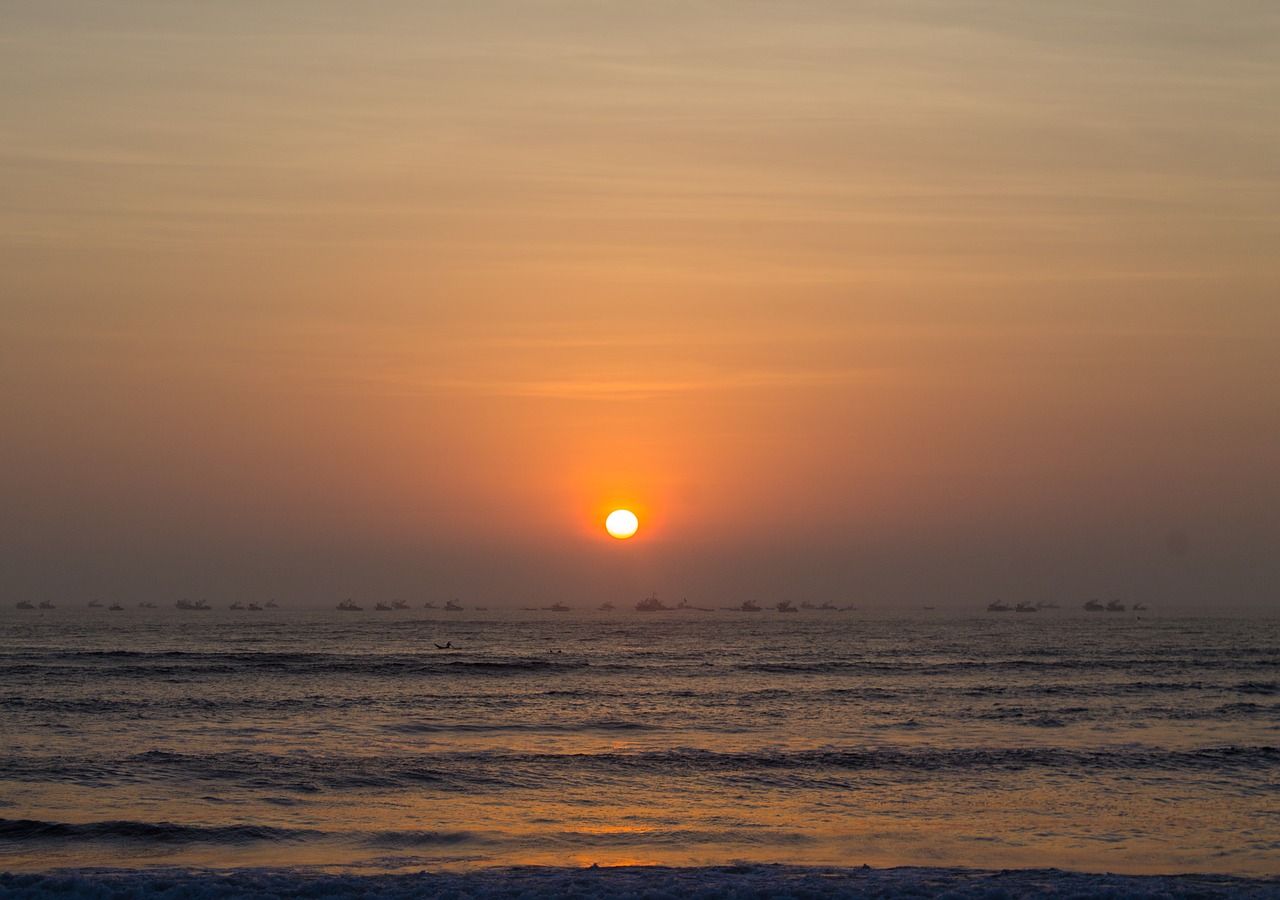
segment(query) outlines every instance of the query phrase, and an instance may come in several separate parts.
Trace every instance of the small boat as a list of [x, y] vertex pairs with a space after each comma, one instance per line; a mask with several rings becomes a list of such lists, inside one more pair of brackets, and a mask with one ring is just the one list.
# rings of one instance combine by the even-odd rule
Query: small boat
[[1127, 607], [1117, 599], [1113, 599], [1107, 603], [1105, 609], [1109, 612], [1125, 612]]
[[123, 611], [124, 607], [118, 603], [112, 603], [108, 608], [109, 611]]
[[635, 607], [636, 611], [664, 611], [670, 609], [657, 598], [656, 593], [654, 593], [637, 603]]
[[403, 600], [394, 600], [392, 603], [392, 609], [397, 610], [406, 610], [410, 608], [407, 602]]
[[237, 611], [241, 611], [245, 610], [244, 605], [237, 601], [229, 605], [228, 609]]
[[1015, 605], [1014, 611], [1020, 613], [1035, 613], [1039, 611], [1038, 607], [1028, 602], [1020, 602]]
[[727, 608], [731, 611], [746, 612], [759, 612], [763, 610], [758, 604], [751, 600], [747, 600], [742, 602], [739, 606]]
[[380, 602], [375, 603], [375, 611], [391, 611], [392, 607], [386, 603]]
[[[44, 600], [39, 603], [39, 608], [43, 610], [51, 610], [56, 608], [52, 602], [48, 600]], [[1135, 605], [1135, 609], [1137, 608]]]
[[138, 604], [138, 608], [145, 609], [155, 609], [156, 607], [154, 603], [147, 601], [143, 601]]
[[263, 607], [254, 602], [250, 602], [247, 607], [247, 611], [263, 611]]
[[1101, 611], [1105, 608], [1101, 602], [1096, 599], [1089, 600], [1083, 606], [1084, 610], [1092, 612]]
[[829, 602], [824, 602], [816, 608], [820, 611], [838, 611], [838, 608], [833, 604]]
[[465, 608], [456, 600], [451, 600], [446, 603], [444, 609], [447, 611], [461, 611]]
[[[1137, 602], [1133, 604], [1131, 610], [1137, 612], [1142, 611], [1146, 611], [1148, 608], [1143, 602]], [[42, 606], [43, 609], [43, 603]]]
[[212, 608], [206, 600], [199, 600], [191, 608], [198, 611], [207, 611]]
[[1005, 604], [1001, 601], [997, 600], [992, 602], [987, 605], [987, 612], [1004, 612], [1011, 611], [1012, 608]]
[[[191, 610], [195, 608], [194, 604], [189, 600], [184, 598], [176, 602], [175, 607], [180, 610]], [[96, 605], [91, 603], [90, 605]]]
[[601, 611], [611, 611], [615, 609], [615, 605], [607, 601], [603, 603], [597, 608]]
[[423, 604], [423, 609], [433, 610], [438, 608], [436, 604], [432, 601], [428, 601]]
[[794, 613], [798, 612], [797, 608], [788, 600], [783, 600], [776, 604], [774, 608], [780, 613]]
[[565, 612], [572, 610], [570, 609], [572, 608], [560, 602], [554, 602], [551, 606], [542, 608], [546, 611]]
[[349, 598], [348, 598], [337, 605], [336, 609], [342, 611], [362, 611], [363, 607], [357, 605]]
[[99, 600], [95, 599], [89, 602], [88, 605], [89, 608], [99, 608], [103, 606], [103, 605]]
[[278, 603], [273, 599], [269, 599], [265, 605], [265, 607], [269, 609], [273, 609], [278, 608]]
[[28, 601], [20, 601], [16, 604], [16, 608], [22, 610], [31, 610], [36, 608], [35, 605]]

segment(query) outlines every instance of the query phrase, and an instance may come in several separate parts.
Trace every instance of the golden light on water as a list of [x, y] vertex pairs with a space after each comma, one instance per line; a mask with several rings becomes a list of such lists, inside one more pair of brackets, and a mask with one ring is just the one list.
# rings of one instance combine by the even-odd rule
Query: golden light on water
[[626, 539], [634, 535], [638, 527], [638, 517], [630, 511], [625, 509], [619, 509], [610, 513], [605, 522], [605, 528], [610, 535], [619, 539]]

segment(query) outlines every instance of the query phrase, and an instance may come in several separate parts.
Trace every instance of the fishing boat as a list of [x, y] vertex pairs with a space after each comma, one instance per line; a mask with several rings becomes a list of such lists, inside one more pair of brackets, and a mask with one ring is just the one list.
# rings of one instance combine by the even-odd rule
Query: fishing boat
[[635, 607], [637, 611], [662, 611], [670, 609], [657, 598], [655, 593], [637, 603]]
[[1028, 602], [1020, 602], [1015, 605], [1014, 611], [1020, 613], [1035, 613], [1039, 611], [1038, 607]]
[[456, 600], [451, 600], [446, 603], [444, 609], [447, 611], [461, 611], [465, 608]]
[[563, 612], [571, 611], [569, 610], [572, 608], [560, 602], [555, 602], [550, 606], [542, 608], [546, 611]]
[[992, 602], [987, 605], [987, 612], [1004, 612], [1011, 611], [1011, 607], [998, 600]]
[[375, 603], [375, 611], [391, 611], [392, 607], [386, 603], [380, 602]]
[[[43, 610], [51, 610], [55, 608], [54, 604], [48, 600], [44, 600], [39, 603], [39, 608]], [[1137, 608], [1135, 605], [1135, 609]]]
[[783, 600], [776, 604], [774, 608], [780, 613], [795, 613], [799, 610], [788, 600]]
[[1092, 612], [1103, 611], [1105, 608], [1101, 602], [1096, 599], [1089, 600], [1083, 606], [1084, 610]]
[[31, 602], [23, 600], [25, 601], [20, 601], [16, 604], [16, 608], [22, 610], [31, 610], [36, 608]]
[[341, 602], [337, 605], [336, 609], [342, 611], [362, 611], [363, 607], [356, 604], [350, 598]]
[[1126, 606], [1117, 599], [1113, 599], [1107, 603], [1105, 609], [1109, 612], [1126, 612]]

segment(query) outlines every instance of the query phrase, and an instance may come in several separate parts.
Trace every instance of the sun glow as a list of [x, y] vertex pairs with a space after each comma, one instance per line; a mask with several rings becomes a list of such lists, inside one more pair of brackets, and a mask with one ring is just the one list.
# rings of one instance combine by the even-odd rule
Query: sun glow
[[620, 539], [625, 539], [634, 535], [638, 527], [638, 520], [635, 514], [626, 509], [618, 509], [609, 514], [605, 522], [605, 528], [611, 536]]

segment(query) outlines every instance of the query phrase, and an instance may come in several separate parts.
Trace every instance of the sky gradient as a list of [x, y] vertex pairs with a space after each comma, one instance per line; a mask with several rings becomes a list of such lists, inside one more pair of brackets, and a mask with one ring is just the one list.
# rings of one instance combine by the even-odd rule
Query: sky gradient
[[[1280, 609], [1280, 14], [1271, 2], [755, 2], [197, 3], [14, 1], [0, 7], [0, 557], [10, 599], [248, 599], [327, 603], [349, 596], [501, 604], [631, 602], [649, 593], [715, 603], [780, 599], [967, 608], [989, 600], [1127, 598], [1183, 610]], [[640, 533], [623, 543], [604, 534], [603, 516], [618, 505], [640, 514]]]

